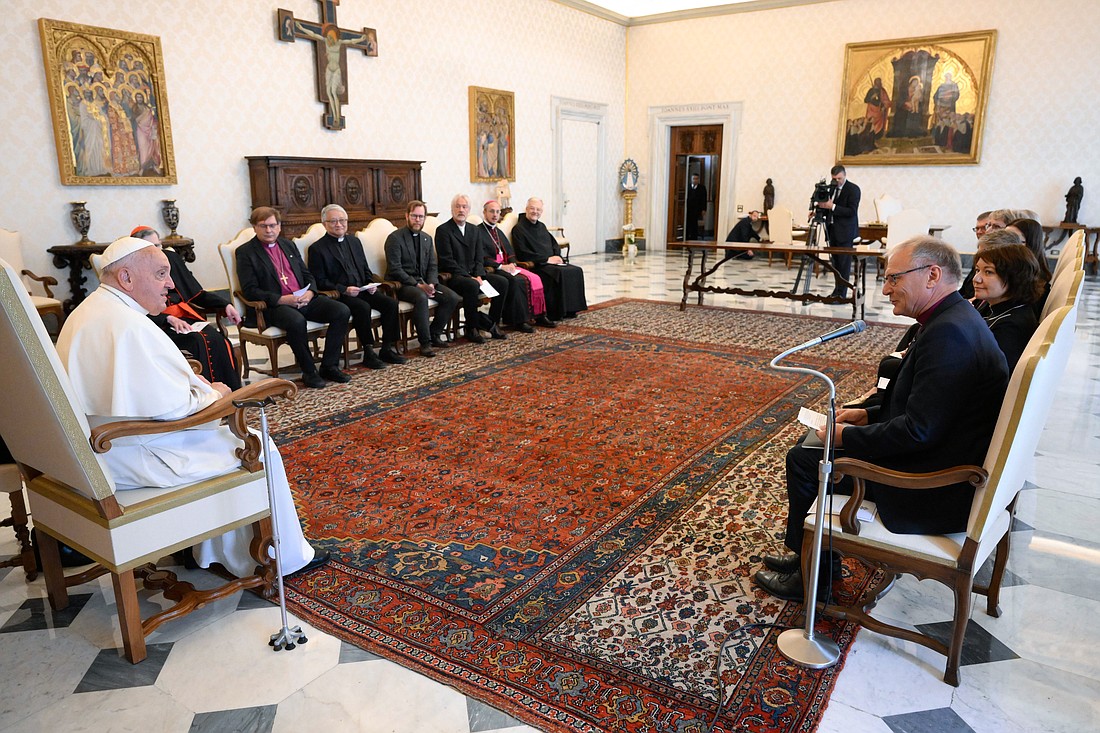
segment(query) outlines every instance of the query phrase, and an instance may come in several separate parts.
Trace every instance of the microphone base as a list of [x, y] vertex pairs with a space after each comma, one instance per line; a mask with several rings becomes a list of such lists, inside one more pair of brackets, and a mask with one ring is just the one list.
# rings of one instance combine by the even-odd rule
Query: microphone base
[[840, 648], [832, 639], [814, 634], [814, 638], [808, 638], [805, 629], [790, 629], [780, 634], [777, 639], [777, 645], [780, 651], [788, 660], [801, 667], [812, 669], [821, 669], [834, 666], [840, 659]]

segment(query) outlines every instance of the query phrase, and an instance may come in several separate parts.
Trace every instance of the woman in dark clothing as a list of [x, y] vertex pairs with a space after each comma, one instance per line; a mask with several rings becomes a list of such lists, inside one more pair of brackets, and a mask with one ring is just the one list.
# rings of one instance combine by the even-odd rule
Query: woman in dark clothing
[[989, 325], [1008, 362], [1009, 369], [1013, 369], [1038, 325], [1033, 305], [1042, 295], [1046, 284], [1040, 274], [1040, 266], [1034, 254], [1026, 245], [1010, 245], [981, 251], [976, 255], [974, 284], [975, 306]]
[[1024, 218], [1013, 220], [1006, 229], [1018, 232], [1029, 249], [1036, 257], [1044, 287], [1043, 291], [1039, 299], [1034, 303], [1034, 309], [1037, 317], [1041, 313], [1052, 284], [1053, 275], [1048, 263], [1044, 248], [1045, 234], [1041, 224], [1033, 219]]

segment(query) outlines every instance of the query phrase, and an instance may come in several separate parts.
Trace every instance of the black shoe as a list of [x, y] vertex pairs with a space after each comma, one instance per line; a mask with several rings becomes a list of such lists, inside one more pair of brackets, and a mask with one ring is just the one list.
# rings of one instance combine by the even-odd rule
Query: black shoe
[[528, 323], [524, 322], [514, 326], [515, 330], [519, 331], [523, 333], [533, 333], [535, 329]]
[[565, 319], [573, 319], [577, 318], [577, 313], [575, 312], [567, 312], [564, 316]]
[[[761, 559], [765, 567], [780, 574], [790, 574], [801, 570], [801, 560], [798, 554], [791, 553], [783, 555], [766, 555]], [[841, 558], [839, 554], [833, 553], [822, 553], [823, 560], [821, 573], [825, 573], [830, 570], [823, 562], [826, 557], [830, 557], [831, 567], [834, 577], [840, 578], [841, 568]]]
[[784, 555], [767, 555], [763, 557], [763, 563], [766, 568], [781, 574], [791, 574], [801, 569], [801, 557], [797, 554], [791, 553]]
[[558, 324], [550, 319], [544, 315], [540, 315], [536, 320], [536, 325], [548, 328], [556, 328]]
[[337, 367], [328, 367], [322, 366], [319, 371], [320, 376], [329, 381], [341, 383], [347, 383], [351, 381], [351, 377], [342, 371]]
[[419, 352], [422, 357], [433, 357], [437, 356], [437, 352], [434, 351], [431, 345], [427, 344], [421, 344], [419, 348]]
[[324, 388], [329, 384], [320, 375], [315, 372], [313, 373], [303, 373], [301, 379], [304, 385], [310, 388], [319, 389]]
[[470, 329], [465, 333], [465, 338], [472, 343], [477, 344], [484, 344], [485, 340], [476, 329]]
[[373, 350], [370, 346], [366, 346], [364, 350], [364, 358], [362, 364], [369, 368], [379, 370], [385, 368], [385, 364]]
[[[799, 602], [804, 602], [803, 576], [800, 570], [793, 573], [786, 574], [768, 570], [760, 570], [753, 576], [756, 584], [772, 595], [783, 600]], [[830, 587], [828, 575], [820, 575], [816, 596], [818, 601], [823, 601], [827, 599]]]
[[407, 359], [396, 351], [391, 345], [386, 345], [379, 351], [378, 355], [381, 361], [391, 364], [399, 365], [407, 362]]
[[315, 548], [315, 553], [314, 558], [301, 568], [287, 575], [287, 577], [291, 577], [311, 571], [320, 567], [327, 563], [330, 558], [330, 551]]
[[435, 348], [444, 349], [451, 347], [448, 342], [444, 341], [441, 334], [432, 334], [430, 341], [430, 345]]
[[499, 340], [505, 340], [509, 337], [500, 330], [498, 325], [494, 324], [489, 331], [492, 339]]

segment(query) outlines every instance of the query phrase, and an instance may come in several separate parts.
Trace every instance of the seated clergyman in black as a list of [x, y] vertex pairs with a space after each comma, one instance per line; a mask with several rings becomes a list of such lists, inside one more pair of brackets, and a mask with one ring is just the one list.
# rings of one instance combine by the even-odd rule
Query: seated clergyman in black
[[512, 231], [513, 243], [518, 260], [533, 262], [533, 269], [542, 279], [544, 285], [548, 319], [557, 321], [563, 318], [574, 318], [579, 311], [587, 310], [583, 270], [579, 267], [565, 263], [558, 242], [539, 219], [543, 212], [542, 199], [532, 198], [527, 201], [524, 215], [520, 216]]
[[[760, 211], [749, 211], [748, 216], [741, 218], [730, 231], [726, 238], [725, 242], [746, 243], [754, 241], [758, 242], [762, 241], [759, 235], [758, 230], [760, 219]], [[733, 251], [727, 252], [727, 259], [733, 258], [740, 259], [751, 259], [755, 256], [752, 250], [745, 251]]]

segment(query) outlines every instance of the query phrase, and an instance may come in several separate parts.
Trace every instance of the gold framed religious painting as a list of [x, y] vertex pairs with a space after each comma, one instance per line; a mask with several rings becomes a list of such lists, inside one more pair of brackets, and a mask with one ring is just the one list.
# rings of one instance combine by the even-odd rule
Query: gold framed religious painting
[[846, 165], [891, 165], [978, 164], [996, 41], [995, 29], [949, 35], [847, 44], [837, 147], [839, 163]]
[[159, 37], [40, 18], [39, 27], [61, 181], [62, 185], [164, 185], [177, 183], [161, 46]]
[[472, 182], [496, 182], [502, 179], [515, 181], [515, 140], [514, 93], [506, 91], [470, 86], [469, 91], [470, 149], [470, 174]]

